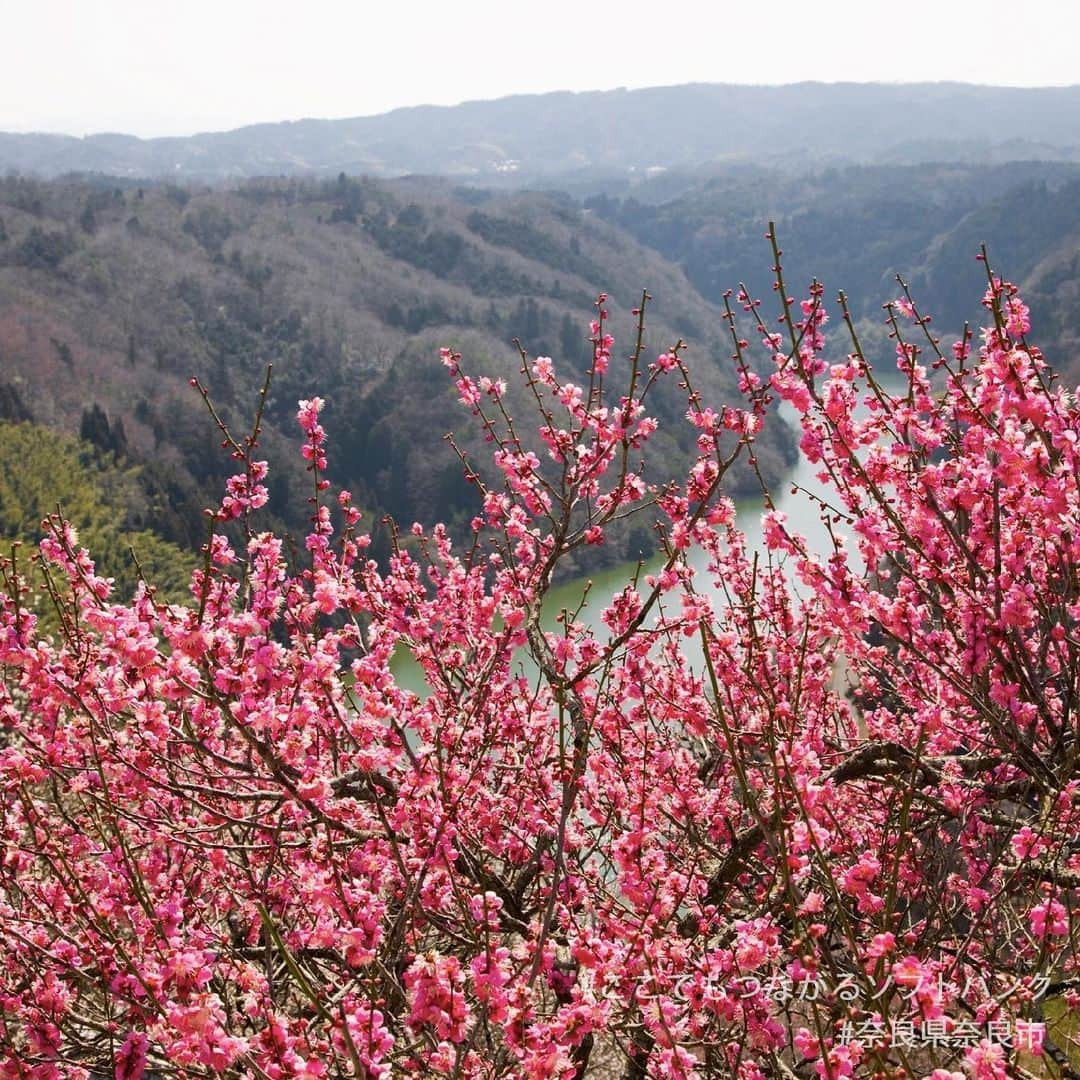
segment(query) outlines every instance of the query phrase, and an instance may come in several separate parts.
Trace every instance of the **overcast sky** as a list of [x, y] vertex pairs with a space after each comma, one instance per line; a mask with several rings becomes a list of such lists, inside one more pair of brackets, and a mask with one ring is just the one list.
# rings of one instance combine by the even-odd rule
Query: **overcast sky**
[[258, 121], [368, 115], [407, 105], [442, 104], [521, 93], [667, 85], [688, 82], [902, 81], [949, 80], [1016, 86], [1080, 84], [1080, 4], [1073, 0], [893, 0], [818, 0], [814, 3], [656, 0], [652, 3], [569, 0], [421, 0], [288, 0], [0, 0], [4, 46], [0, 69], [0, 130], [65, 132], [120, 131], [145, 136], [227, 129]]

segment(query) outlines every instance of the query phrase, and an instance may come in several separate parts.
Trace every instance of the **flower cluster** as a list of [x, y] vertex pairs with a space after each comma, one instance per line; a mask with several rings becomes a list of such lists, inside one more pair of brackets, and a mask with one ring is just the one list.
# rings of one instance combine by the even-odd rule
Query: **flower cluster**
[[[904, 1025], [1035, 1024], [1038, 998], [1076, 996], [1080, 809], [1075, 697], [1080, 660], [1080, 410], [1027, 339], [1031, 317], [1012, 286], [991, 276], [986, 302], [992, 318], [976, 356], [941, 348], [908, 296], [890, 315], [902, 388], [876, 376], [858, 346], [843, 363], [823, 360], [825, 305], [819, 285], [800, 306], [787, 293], [776, 248], [780, 333], [741, 295], [767, 357], [755, 367], [731, 317], [743, 402], [700, 402], [681, 343], [645, 362], [643, 297], [636, 341], [615, 394], [607, 297], [598, 300], [591, 369], [583, 382], [561, 378], [550, 358], [522, 359], [539, 414], [535, 439], [521, 436], [501, 407], [503, 384], [466, 374], [458, 353], [442, 353], [461, 396], [495, 446], [470, 544], [460, 551], [442, 526], [398, 537], [385, 566], [370, 559], [348, 494], [326, 505], [327, 438], [318, 397], [300, 403], [298, 417], [314, 482], [312, 531], [299, 560], [253, 522], [266, 493], [256, 434], [228, 442], [241, 471], [229, 482], [186, 607], [160, 603], [149, 587], [118, 601], [69, 526], [56, 522], [40, 550], [62, 631], [41, 639], [10, 560], [0, 615], [0, 1077], [66, 1077], [579, 1077], [606, 1056], [634, 1077], [879, 1076], [913, 1064], [934, 1079], [1009, 1075], [1016, 1049], [986, 1039], [958, 1049], [943, 1038], [913, 1052], [891, 1039]], [[752, 451], [776, 395], [798, 410], [803, 447], [832, 491], [825, 508], [834, 550], [817, 556], [775, 508], [766, 515], [764, 552], [751, 552], [724, 486], [729, 469]], [[617, 590], [593, 624], [570, 612], [545, 629], [540, 608], [561, 565], [628, 513], [650, 509], [661, 545], [655, 564]], [[635, 454], [657, 430], [648, 395], [665, 379], [683, 385], [699, 455], [684, 475], [654, 484]], [[420, 665], [426, 693], [405, 690], [391, 661], [404, 650]]]

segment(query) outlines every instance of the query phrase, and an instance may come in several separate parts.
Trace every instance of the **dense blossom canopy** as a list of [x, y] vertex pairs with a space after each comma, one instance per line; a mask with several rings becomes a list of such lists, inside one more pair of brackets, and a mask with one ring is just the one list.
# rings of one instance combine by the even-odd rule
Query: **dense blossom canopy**
[[[1028, 313], [1012, 286], [992, 278], [981, 345], [966, 337], [944, 354], [908, 295], [889, 311], [905, 390], [887, 393], [858, 347], [840, 364], [822, 360], [825, 307], [817, 285], [799, 310], [779, 279], [785, 315], [778, 333], [739, 295], [775, 366], [761, 375], [728, 307], [744, 402], [700, 401], [682, 345], [643, 361], [644, 299], [631, 358], [616, 355], [602, 296], [593, 328], [594, 362], [582, 386], [562, 379], [551, 360], [522, 358], [540, 429], [534, 441], [502, 409], [503, 384], [469, 375], [457, 353], [442, 354], [463, 399], [493, 440], [495, 472], [470, 472], [482, 493], [473, 546], [457, 549], [441, 526], [399, 537], [386, 567], [369, 560], [350, 496], [329, 497], [320, 399], [299, 403], [314, 512], [302, 553], [256, 527], [267, 492], [257, 433], [227, 441], [240, 466], [216, 512], [189, 606], [163, 605], [148, 586], [119, 603], [62, 520], [40, 546], [63, 633], [43, 640], [21, 602], [18, 560], [7, 560], [0, 638], [0, 1077], [643, 1077], [977, 1076], [1068, 1065], [1056, 1018], [1080, 1004], [1077, 962], [1080, 807], [1078, 689], [1080, 409], [1028, 340]], [[765, 552], [750, 551], [723, 488], [726, 471], [752, 447], [777, 395], [800, 414], [802, 449], [828, 482], [833, 553], [815, 555], [767, 500]], [[570, 611], [546, 631], [539, 611], [561, 562], [626, 515], [653, 515], [662, 553], [652, 573], [632, 573], [592, 626]], [[685, 478], [658, 485], [640, 463], [656, 424], [646, 411], [653, 386], [682, 379], [701, 454]], [[423, 668], [426, 696], [402, 689], [390, 664], [406, 648]]]

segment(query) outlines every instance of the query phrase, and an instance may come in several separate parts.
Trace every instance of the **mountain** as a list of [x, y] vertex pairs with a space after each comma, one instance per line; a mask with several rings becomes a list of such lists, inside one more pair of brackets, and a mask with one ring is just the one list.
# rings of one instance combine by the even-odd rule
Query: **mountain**
[[[297, 399], [325, 396], [333, 480], [352, 489], [371, 520], [387, 512], [403, 523], [447, 521], [460, 529], [476, 511], [476, 496], [442, 436], [453, 429], [480, 468], [491, 456], [438, 357], [442, 344], [460, 349], [470, 372], [503, 377], [514, 387], [522, 360], [511, 340], [517, 336], [531, 355], [552, 354], [566, 373], [581, 376], [589, 357], [588, 326], [597, 293], [608, 292], [619, 356], [632, 346], [633, 309], [646, 286], [654, 296], [647, 346], [653, 357], [682, 337], [703, 399], [718, 403], [737, 398], [720, 311], [701, 297], [676, 266], [565, 196], [455, 191], [435, 180], [378, 181], [343, 177], [330, 181], [251, 181], [228, 190], [170, 184], [121, 185], [75, 181], [0, 180], [0, 415], [82, 437], [136, 469], [143, 502], [132, 526], [144, 527], [149, 512], [161, 537], [191, 549], [205, 538], [202, 509], [218, 497], [232, 462], [215, 445], [220, 437], [189, 377], [207, 385], [221, 415], [240, 433], [249, 422], [269, 362], [274, 369], [261, 444], [273, 476], [266, 522], [303, 534], [311, 481], [298, 454]], [[690, 461], [697, 433], [684, 419], [686, 396], [672, 387], [654, 402], [662, 423], [648, 454], [659, 480]], [[757, 458], [774, 480], [790, 459], [791, 439], [780, 424], [763, 440]], [[600, 555], [610, 560], [633, 557], [653, 544], [651, 534], [626, 528]], [[535, 414], [522, 386], [508, 400], [517, 417]], [[754, 491], [758, 484], [749, 469], [736, 476], [733, 491]]]
[[[97, 178], [42, 180], [13, 176], [0, 180], [0, 420], [28, 422], [82, 441], [102, 459], [92, 476], [124, 474], [122, 532], [134, 535], [152, 528], [161, 539], [190, 551], [204, 539], [203, 508], [218, 497], [231, 463], [215, 446], [215, 428], [188, 379], [196, 375], [209, 389], [223, 417], [242, 431], [270, 362], [274, 368], [262, 445], [274, 477], [266, 524], [303, 534], [310, 481], [297, 454], [296, 401], [316, 393], [327, 398], [333, 480], [352, 489], [374, 525], [387, 512], [401, 523], [447, 521], [461, 533], [475, 510], [475, 494], [442, 436], [455, 429], [475, 464], [490, 457], [437, 357], [442, 344], [459, 348], [471, 372], [505, 377], [513, 387], [521, 360], [511, 340], [579, 375], [584, 370], [591, 305], [599, 291], [610, 293], [616, 338], [625, 351], [642, 288], [654, 294], [647, 348], [653, 355], [683, 337], [702, 398], [717, 403], [736, 399], [721, 311], [722, 293], [743, 283], [769, 304], [772, 260], [762, 234], [769, 219], [777, 221], [789, 291], [803, 296], [812, 277], [824, 282], [829, 303], [844, 289], [868, 356], [878, 363], [893, 363], [880, 305], [898, 295], [900, 274], [947, 342], [968, 322], [981, 325], [985, 267], [975, 258], [985, 242], [996, 270], [1021, 286], [1032, 309], [1036, 339], [1063, 380], [1080, 382], [1080, 164], [1030, 161], [1000, 164], [847, 165], [804, 170], [741, 163], [662, 173], [578, 198], [565, 192], [495, 191], [438, 178], [280, 178], [220, 185]], [[694, 454], [678, 392], [656, 401], [662, 423], [649, 455], [656, 476], [672, 475]], [[772, 425], [757, 454], [772, 481], [782, 476], [793, 445], [783, 425]], [[612, 562], [648, 550], [653, 541], [647, 530], [627, 528], [598, 554]], [[754, 492], [757, 480], [746, 470], [730, 478], [734, 494]], [[841, 356], [849, 346], [835, 318], [830, 349]], [[515, 416], [532, 415], [521, 392], [508, 403]]]
[[128, 177], [217, 180], [257, 176], [363, 174], [384, 178], [417, 173], [446, 175], [482, 184], [518, 185], [559, 178], [561, 184], [645, 179], [659, 172], [741, 161], [784, 165], [795, 170], [846, 162], [908, 163], [930, 161], [1080, 160], [1080, 87], [1018, 89], [942, 82], [913, 84], [804, 83], [784, 86], [697, 84], [636, 90], [515, 96], [448, 107], [427, 106], [399, 109], [379, 116], [253, 125], [232, 131], [146, 140], [119, 134], [97, 134], [83, 138], [38, 134], [0, 134], [0, 169], [51, 176], [76, 171]]

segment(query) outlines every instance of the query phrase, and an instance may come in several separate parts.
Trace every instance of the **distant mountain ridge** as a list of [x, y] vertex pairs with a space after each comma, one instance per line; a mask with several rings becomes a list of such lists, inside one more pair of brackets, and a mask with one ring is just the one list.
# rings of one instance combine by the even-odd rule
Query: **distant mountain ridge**
[[857, 83], [804, 83], [781, 86], [747, 86], [703, 83], [644, 89], [514, 96], [453, 106], [417, 106], [368, 117], [258, 124], [224, 132], [149, 139], [109, 133], [88, 136], [0, 133], [0, 169], [51, 177], [76, 171], [137, 178], [167, 177], [210, 181], [272, 175], [332, 175], [340, 172], [385, 177], [415, 174], [449, 175], [464, 181], [511, 184], [594, 174], [647, 176], [666, 169], [692, 169], [719, 162], [756, 161], [799, 168], [847, 162], [871, 163], [964, 160], [1080, 160], [1080, 85], [1054, 88], [1010, 88], [944, 82], [901, 84]]

